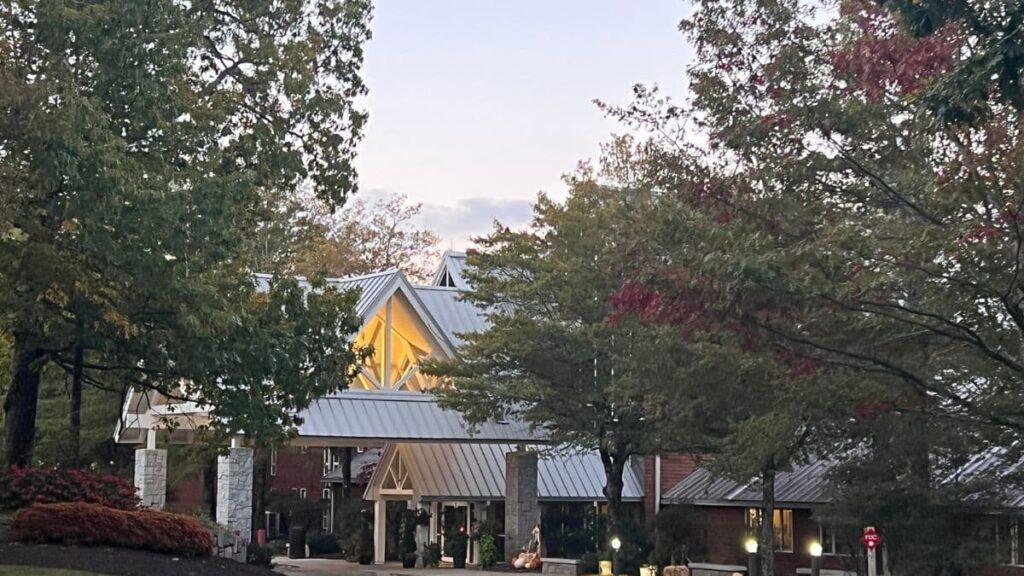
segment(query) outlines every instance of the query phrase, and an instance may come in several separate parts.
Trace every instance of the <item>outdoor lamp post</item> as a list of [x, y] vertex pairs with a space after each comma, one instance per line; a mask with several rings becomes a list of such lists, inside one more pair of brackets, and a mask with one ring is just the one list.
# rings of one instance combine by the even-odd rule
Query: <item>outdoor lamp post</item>
[[820, 542], [815, 541], [810, 544], [809, 550], [811, 557], [811, 576], [820, 576], [820, 564], [823, 548]]
[[758, 560], [757, 556], [758, 548], [758, 543], [755, 538], [751, 537], [744, 542], [744, 547], [748, 555], [748, 565], [747, 563], [748, 576], [758, 576]]
[[613, 561], [613, 576], [618, 576], [619, 570], [618, 553], [621, 547], [622, 543], [618, 536], [612, 538], [610, 542], [613, 552], [612, 563]]

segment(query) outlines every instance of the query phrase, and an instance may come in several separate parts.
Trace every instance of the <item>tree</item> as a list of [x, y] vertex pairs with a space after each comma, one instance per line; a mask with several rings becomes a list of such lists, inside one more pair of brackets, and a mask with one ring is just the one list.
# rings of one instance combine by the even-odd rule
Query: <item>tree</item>
[[[933, 96], [943, 94], [941, 87], [973, 64], [977, 42], [954, 29], [915, 37], [906, 34], [892, 13], [868, 2], [842, 1], [839, 12], [814, 13], [806, 2], [737, 0], [702, 4], [683, 25], [697, 51], [689, 72], [692, 100], [680, 106], [640, 87], [634, 105], [609, 112], [651, 133], [662, 203], [654, 225], [658, 265], [645, 276], [640, 300], [656, 301], [649, 315], [672, 315], [671, 305], [689, 306], [674, 322], [697, 342], [734, 338], [749, 353], [773, 357], [802, 371], [827, 375], [817, 393], [791, 396], [792, 410], [814, 414], [814, 399], [825, 395], [834, 401], [819, 424], [834, 427], [838, 446], [818, 440], [815, 452], [853, 448], [886, 462], [883, 428], [847, 426], [862, 411], [879, 412], [901, 421], [903, 454], [913, 454], [896, 493], [927, 492], [929, 505], [943, 501], [932, 487], [957, 463], [989, 446], [1013, 446], [1023, 430], [1021, 374], [1024, 290], [1021, 281], [1020, 111], [995, 90], [965, 95], [979, 114], [966, 123], [935, 123]], [[929, 434], [938, 427], [956, 426], [956, 435]], [[771, 402], [760, 418], [771, 418], [777, 406]], [[919, 417], [930, 425], [907, 425]], [[941, 3], [912, 3], [935, 8]]]
[[467, 278], [475, 288], [464, 297], [486, 311], [491, 327], [485, 332], [465, 336], [467, 341], [455, 360], [425, 367], [432, 374], [453, 377], [453, 387], [440, 391], [442, 405], [462, 412], [470, 422], [478, 423], [491, 418], [520, 418], [549, 433], [553, 441], [600, 453], [607, 480], [605, 492], [609, 506], [609, 530], [613, 532], [620, 526], [623, 473], [630, 456], [648, 448], [644, 389], [658, 367], [672, 362], [671, 354], [661, 354], [653, 364], [635, 361], [630, 352], [650, 346], [656, 329], [612, 322], [610, 298], [640, 263], [633, 258], [642, 252], [636, 244], [634, 209], [650, 200], [644, 195], [599, 184], [591, 173], [584, 172], [571, 179], [569, 197], [561, 204], [541, 194], [535, 203], [533, 222], [527, 230], [517, 231], [498, 225], [490, 235], [476, 240], [482, 248], [468, 252]]
[[359, 75], [370, 7], [364, 1], [314, 0], [276, 4], [224, 1], [147, 5], [121, 0], [84, 4], [8, 3], [0, 7], [0, 34], [7, 56], [0, 65], [0, 103], [5, 130], [0, 135], [0, 187], [7, 225], [0, 244], [0, 296], [12, 341], [12, 375], [5, 399], [5, 456], [8, 463], [27, 464], [34, 440], [40, 373], [47, 364], [77, 373], [86, 385], [117, 391], [128, 385], [206, 404], [219, 431], [261, 437], [276, 436], [293, 423], [290, 415], [318, 395], [345, 386], [356, 355], [344, 338], [358, 328], [353, 295], [339, 294], [316, 283], [308, 294], [293, 280], [275, 278], [260, 294], [248, 266], [255, 231], [275, 218], [273, 208], [302, 182], [327, 204], [338, 205], [356, 188], [352, 159], [366, 117], [353, 103], [364, 90]]
[[371, 205], [362, 199], [357, 199], [335, 214], [318, 204], [310, 216], [312, 233], [307, 245], [296, 257], [294, 269], [299, 274], [310, 275], [323, 271], [332, 276], [349, 276], [367, 274], [398, 267], [409, 277], [418, 281], [428, 281], [433, 272], [438, 255], [436, 247], [441, 240], [434, 232], [416, 226], [415, 220], [421, 214], [422, 204], [409, 202], [405, 195], [399, 193], [377, 200]]

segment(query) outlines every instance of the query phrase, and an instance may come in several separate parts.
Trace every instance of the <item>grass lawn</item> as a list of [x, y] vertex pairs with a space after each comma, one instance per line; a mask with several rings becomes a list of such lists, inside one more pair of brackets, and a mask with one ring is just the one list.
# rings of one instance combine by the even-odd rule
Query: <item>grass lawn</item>
[[100, 576], [94, 573], [69, 570], [25, 566], [5, 565], [0, 565], [0, 576]]

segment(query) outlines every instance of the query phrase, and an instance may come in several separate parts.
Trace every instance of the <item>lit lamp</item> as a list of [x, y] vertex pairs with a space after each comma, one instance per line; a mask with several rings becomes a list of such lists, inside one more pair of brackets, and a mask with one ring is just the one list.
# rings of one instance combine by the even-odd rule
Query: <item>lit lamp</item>
[[616, 536], [611, 539], [610, 544], [612, 548], [613, 552], [613, 576], [618, 576], [619, 570], [618, 553], [621, 547], [622, 543], [620, 538]]
[[820, 562], [823, 548], [820, 542], [815, 541], [810, 544], [809, 550], [811, 557], [811, 576], [820, 576]]
[[757, 576], [758, 572], [758, 560], [757, 556], [758, 548], [758, 543], [756, 539], [751, 537], [744, 541], [744, 547], [748, 555], [748, 576]]

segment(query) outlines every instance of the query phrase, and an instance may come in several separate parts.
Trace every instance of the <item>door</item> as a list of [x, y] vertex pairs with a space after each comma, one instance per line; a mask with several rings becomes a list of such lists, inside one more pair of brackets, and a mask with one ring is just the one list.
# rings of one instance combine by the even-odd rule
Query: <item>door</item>
[[[445, 552], [442, 559], [447, 562], [451, 562], [452, 558], [447, 554], [446, 545], [449, 535], [457, 532], [461, 532], [468, 535], [472, 520], [470, 516], [470, 508], [468, 503], [441, 503], [440, 539], [442, 548]], [[467, 547], [467, 559], [471, 557], [469, 547]]]

